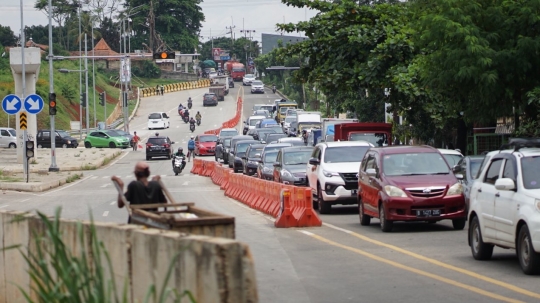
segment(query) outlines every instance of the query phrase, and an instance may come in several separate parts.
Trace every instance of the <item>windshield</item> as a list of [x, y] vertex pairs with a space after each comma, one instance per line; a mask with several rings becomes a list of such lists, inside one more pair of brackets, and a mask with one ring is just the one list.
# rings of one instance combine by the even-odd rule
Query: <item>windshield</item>
[[254, 105], [253, 107], [253, 111], [256, 111], [262, 108], [262, 106], [260, 105]]
[[263, 147], [259, 147], [261, 148], [251, 148], [249, 153], [248, 156], [249, 157], [256, 157], [257, 154], [259, 154], [259, 158], [261, 153], [262, 153]]
[[263, 105], [265, 106], [261, 106], [260, 109], [270, 111], [272, 111], [273, 107], [268, 105]]
[[263, 120], [261, 119], [250, 119], [249, 121], [249, 125], [251, 126], [255, 126], [257, 122]]
[[371, 143], [379, 147], [385, 145], [383, 144], [388, 144], [387, 135], [384, 133], [354, 133], [350, 135], [350, 140], [348, 141], [366, 141]]
[[443, 155], [450, 166], [451, 167], [455, 166], [463, 157], [460, 155], [447, 154], [443, 154]]
[[230, 147], [231, 143], [231, 139], [225, 139], [223, 143], [223, 146], [227, 148]]
[[154, 113], [149, 115], [149, 119], [161, 119], [161, 114], [158, 113]]
[[366, 152], [370, 147], [368, 146], [342, 146], [338, 147], [330, 147], [326, 149], [324, 157], [324, 163], [332, 163], [355, 162], [361, 162]]
[[253, 80], [252, 85], [262, 85], [264, 84], [260, 81], [254, 81]]
[[477, 175], [479, 171], [480, 166], [482, 162], [482, 159], [471, 159], [470, 162], [470, 172], [472, 179], [476, 179]]
[[311, 150], [307, 150], [303, 151], [299, 151], [289, 152], [284, 153], [283, 159], [285, 165], [294, 165], [307, 164], [312, 152]]
[[65, 131], [57, 131], [57, 133], [60, 137], [64, 138], [66, 137], [70, 137], [70, 135]]
[[236, 152], [239, 153], [244, 153], [246, 152], [248, 147], [252, 144], [254, 143], [238, 143], [236, 146]]
[[280, 113], [283, 115], [286, 113], [289, 108], [287, 107], [280, 107]]
[[12, 136], [16, 136], [16, 131], [13, 129], [8, 129], [8, 131]]
[[393, 154], [384, 156], [383, 163], [383, 168], [385, 175], [389, 176], [412, 175], [425, 175], [448, 174], [449, 170], [448, 166], [439, 153], [408, 153], [406, 154]]
[[521, 166], [523, 182], [523, 186], [527, 189], [540, 189], [540, 156], [534, 156], [532, 157], [524, 157], [521, 161]]
[[254, 75], [252, 74], [247, 74], [246, 73], [245, 78], [254, 78]]
[[215, 136], [203, 136], [199, 137], [199, 141], [202, 142], [217, 142], [218, 138], [218, 137], [214, 135]]
[[230, 131], [222, 131], [220, 135], [221, 137], [225, 137], [238, 135], [238, 133], [235, 129], [234, 131], [228, 130]]
[[109, 130], [105, 132], [107, 134], [112, 137], [118, 137], [123, 136], [114, 130]]
[[278, 152], [276, 151], [274, 152], [269, 152], [265, 153], [264, 158], [264, 162], [267, 163], [272, 163], [276, 161], [277, 156]]

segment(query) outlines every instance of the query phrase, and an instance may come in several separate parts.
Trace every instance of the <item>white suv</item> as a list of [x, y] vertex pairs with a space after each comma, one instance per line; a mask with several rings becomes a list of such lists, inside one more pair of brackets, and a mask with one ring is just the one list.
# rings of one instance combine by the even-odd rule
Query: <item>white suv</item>
[[148, 119], [148, 129], [163, 128], [163, 129], [168, 128], [170, 127], [169, 116], [164, 112], [155, 112], [157, 113], [153, 113], [149, 114]]
[[314, 208], [318, 208], [321, 214], [326, 214], [331, 212], [332, 205], [337, 204], [357, 204], [358, 172], [360, 164], [365, 154], [369, 148], [373, 146], [371, 143], [364, 141], [343, 141], [341, 142], [325, 142], [317, 144], [307, 165], [306, 170], [309, 185], [315, 198]]
[[0, 127], [0, 147], [15, 148], [17, 147], [17, 141], [16, 130], [12, 128], [10, 128]]
[[[522, 148], [518, 142], [513, 150], [503, 150], [498, 153], [490, 153], [491, 157], [486, 159], [478, 178], [472, 186], [470, 194], [469, 223], [469, 243], [473, 257], [478, 260], [486, 260], [491, 258], [495, 245], [505, 248], [511, 248], [515, 249], [524, 274], [540, 274], [540, 148]], [[540, 147], [538, 141], [535, 146]]]

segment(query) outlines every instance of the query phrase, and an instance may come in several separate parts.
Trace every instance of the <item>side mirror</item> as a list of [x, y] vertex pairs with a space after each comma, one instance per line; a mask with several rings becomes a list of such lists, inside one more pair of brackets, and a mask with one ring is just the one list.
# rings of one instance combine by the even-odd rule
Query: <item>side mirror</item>
[[281, 167], [281, 166], [279, 162], [274, 162], [273, 166], [276, 167]]
[[459, 173], [455, 174], [455, 176], [459, 181], [460, 179], [460, 181], [464, 179], [464, 178], [463, 174]]
[[456, 165], [452, 167], [452, 171], [455, 173], [461, 172], [461, 166], [457, 165]]
[[310, 158], [309, 160], [309, 164], [314, 165], [319, 165], [320, 163], [320, 161], [316, 158]]
[[247, 157], [244, 156], [240, 158], [244, 159], [242, 160], [247, 160]]
[[499, 178], [501, 179], [497, 179], [495, 183], [495, 187], [497, 190], [501, 190], [510, 191], [515, 189], [515, 184], [513, 180], [509, 178]]
[[377, 177], [377, 173], [376, 169], [372, 168], [366, 170], [366, 174], [370, 177]]
[[172, 141], [171, 144], [175, 144], [177, 142]]

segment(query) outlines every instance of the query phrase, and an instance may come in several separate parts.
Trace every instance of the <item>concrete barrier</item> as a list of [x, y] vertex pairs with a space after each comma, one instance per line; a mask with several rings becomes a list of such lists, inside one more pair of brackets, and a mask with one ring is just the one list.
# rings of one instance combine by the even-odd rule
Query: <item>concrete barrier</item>
[[[133, 224], [93, 223], [97, 239], [102, 242], [110, 257], [117, 288], [121, 294], [125, 282], [129, 291], [127, 301], [132, 303], [143, 302], [150, 286], [154, 285], [160, 290], [173, 259], [177, 256], [167, 285], [181, 293], [186, 290], [190, 291], [197, 302], [221, 302], [225, 303], [258, 302], [258, 298], [253, 260], [248, 246], [235, 240], [202, 236], [191, 236], [176, 232], [144, 228]], [[0, 241], [2, 248], [20, 244], [23, 253], [36, 253], [36, 248], [33, 236], [45, 233], [45, 225], [37, 216], [16, 212], [0, 211]], [[0, 303], [21, 303], [26, 301], [18, 287], [28, 292], [36, 299], [36, 294], [30, 293], [31, 282], [27, 272], [28, 266], [20, 252], [12, 248], [0, 254]], [[61, 229], [64, 243], [71, 253], [78, 255], [82, 249], [79, 233], [81, 227], [86, 237], [84, 247], [88, 250], [92, 240], [89, 236], [91, 226], [90, 222], [61, 219]], [[107, 277], [110, 278], [110, 272], [107, 265], [103, 264]], [[26, 220], [13, 222], [15, 218], [22, 215]], [[101, 262], [106, 262], [103, 256]], [[90, 253], [89, 258], [95, 257]]]

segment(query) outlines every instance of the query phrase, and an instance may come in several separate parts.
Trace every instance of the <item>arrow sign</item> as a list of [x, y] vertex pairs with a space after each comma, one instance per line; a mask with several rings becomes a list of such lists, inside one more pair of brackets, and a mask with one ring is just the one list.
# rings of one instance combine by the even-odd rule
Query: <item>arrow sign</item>
[[26, 112], [21, 112], [20, 115], [19, 119], [20, 127], [21, 130], [26, 130], [27, 128], [27, 117]]
[[2, 101], [2, 107], [5, 112], [10, 115], [15, 114], [19, 112], [22, 106], [22, 104], [21, 100], [18, 96], [10, 94], [10, 95], [5, 96], [3, 100]]
[[25, 99], [24, 106], [26, 111], [30, 114], [37, 114], [43, 110], [44, 104], [42, 97], [36, 94], [30, 94], [32, 95], [28, 95]]

